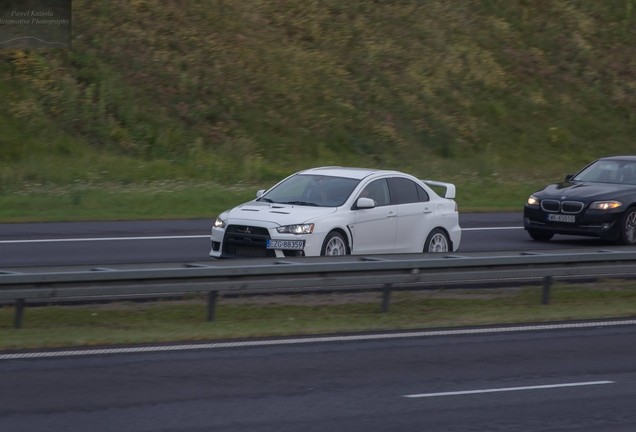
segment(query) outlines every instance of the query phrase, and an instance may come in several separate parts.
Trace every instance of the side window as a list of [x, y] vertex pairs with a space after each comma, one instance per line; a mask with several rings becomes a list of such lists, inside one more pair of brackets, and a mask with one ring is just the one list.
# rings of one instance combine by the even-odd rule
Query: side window
[[419, 202], [428, 202], [430, 199], [429, 194], [420, 186], [416, 184], [418, 194]]
[[358, 198], [364, 197], [369, 198], [374, 200], [376, 206], [381, 206], [390, 204], [390, 197], [388, 184], [386, 179], [380, 179], [372, 182], [365, 186], [360, 194]]
[[395, 194], [397, 204], [402, 204], [418, 202], [419, 198], [416, 183], [415, 183], [409, 179], [397, 177], [391, 179], [392, 186]]

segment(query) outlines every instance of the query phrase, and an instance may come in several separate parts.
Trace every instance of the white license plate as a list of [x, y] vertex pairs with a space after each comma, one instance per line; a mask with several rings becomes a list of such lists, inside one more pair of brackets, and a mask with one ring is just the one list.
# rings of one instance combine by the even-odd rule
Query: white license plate
[[268, 249], [273, 249], [294, 250], [304, 250], [305, 240], [267, 240], [266, 247]]
[[548, 215], [547, 219], [550, 221], [561, 222], [574, 223], [575, 221], [575, 217], [574, 215], [554, 214], [548, 214]]

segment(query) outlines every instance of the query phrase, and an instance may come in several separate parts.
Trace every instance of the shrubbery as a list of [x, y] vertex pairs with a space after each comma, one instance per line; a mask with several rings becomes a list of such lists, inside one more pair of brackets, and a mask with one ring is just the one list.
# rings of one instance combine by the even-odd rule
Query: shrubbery
[[146, 166], [145, 170], [127, 170], [130, 182], [180, 177], [196, 181], [270, 181], [301, 168], [327, 164], [379, 166], [383, 164], [423, 175], [493, 176], [503, 173], [545, 174], [547, 161], [558, 170], [579, 166], [596, 157], [612, 153], [633, 153], [633, 138], [636, 125], [636, 37], [632, 0], [534, 2], [523, 0], [422, 1], [414, 0], [248, 0], [242, 1], [74, 0], [73, 47], [71, 51], [42, 51], [6, 50], [1, 52], [0, 171], [1, 186], [15, 188], [25, 182], [119, 181], [118, 166]]

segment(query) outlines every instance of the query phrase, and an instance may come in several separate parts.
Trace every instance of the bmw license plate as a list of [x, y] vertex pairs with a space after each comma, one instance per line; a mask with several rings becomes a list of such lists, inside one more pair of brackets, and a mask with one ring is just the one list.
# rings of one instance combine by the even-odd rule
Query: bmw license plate
[[304, 250], [305, 240], [267, 240], [266, 247], [268, 249], [296, 250]]
[[574, 215], [554, 214], [548, 214], [547, 218], [549, 221], [560, 222], [574, 223], [575, 221], [575, 217]]

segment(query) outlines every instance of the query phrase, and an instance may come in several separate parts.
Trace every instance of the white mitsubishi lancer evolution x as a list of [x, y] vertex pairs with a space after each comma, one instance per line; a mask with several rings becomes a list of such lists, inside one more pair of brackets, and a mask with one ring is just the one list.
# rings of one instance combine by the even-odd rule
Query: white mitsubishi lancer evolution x
[[[212, 228], [210, 257], [219, 258], [313, 256], [327, 255], [404, 253], [456, 251], [460, 246], [461, 234], [453, 184], [427, 180], [419, 180], [410, 175], [395, 171], [338, 167], [322, 167], [302, 171], [287, 177], [267, 191], [257, 191], [256, 199], [219, 214]], [[446, 189], [444, 198], [440, 196], [428, 186], [438, 186]]]

